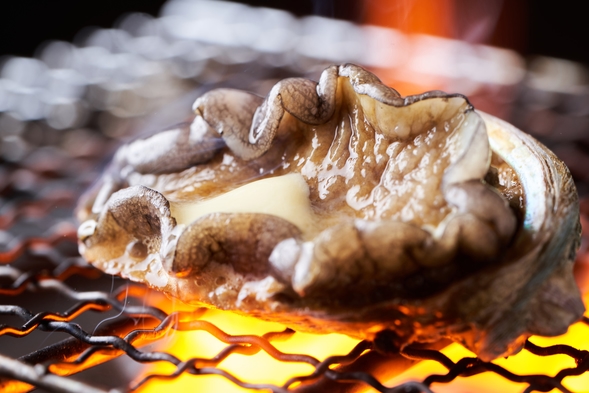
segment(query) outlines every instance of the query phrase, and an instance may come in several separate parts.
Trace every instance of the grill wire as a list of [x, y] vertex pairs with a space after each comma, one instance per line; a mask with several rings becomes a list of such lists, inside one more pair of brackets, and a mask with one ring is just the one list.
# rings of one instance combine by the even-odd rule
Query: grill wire
[[[294, 330], [270, 331], [263, 335], [231, 335], [207, 320], [208, 310], [166, 312], [166, 299], [145, 287], [108, 276], [88, 265], [77, 253], [76, 232], [73, 208], [81, 192], [93, 183], [113, 148], [140, 130], [155, 130], [183, 118], [194, 97], [210, 87], [231, 86], [265, 93], [278, 78], [315, 72], [337, 59], [337, 55], [297, 54], [296, 61], [277, 51], [228, 46], [239, 55], [227, 58], [227, 43], [203, 42], [166, 35], [155, 27], [166, 18], [154, 19], [139, 14], [128, 16], [119, 28], [96, 30], [86, 38], [85, 46], [58, 42], [46, 46], [37, 59], [13, 59], [4, 63], [0, 85], [0, 391], [23, 392], [35, 389], [53, 392], [120, 392], [140, 389], [155, 379], [176, 379], [184, 374], [220, 376], [246, 389], [266, 389], [274, 392], [357, 391], [371, 387], [378, 392], [432, 392], [432, 384], [451, 384], [458, 378], [488, 372], [526, 386], [525, 392], [555, 390], [570, 392], [562, 384], [564, 377], [585, 374], [589, 369], [589, 352], [566, 345], [538, 346], [528, 341], [523, 350], [547, 359], [556, 353], [570, 357], [577, 366], [563, 369], [555, 375], [519, 375], [495, 364], [467, 356], [455, 362], [439, 351], [447, 342], [406, 348], [402, 353], [386, 350], [366, 341], [359, 342], [348, 354], [318, 359], [304, 353], [283, 353], [272, 343], [292, 338]], [[588, 180], [585, 169], [589, 115], [578, 100], [587, 102], [589, 89], [558, 92], [525, 81], [538, 80], [538, 70], [529, 69], [517, 86], [510, 120], [520, 127], [534, 133], [564, 155], [575, 176], [580, 192], [586, 193]], [[262, 351], [281, 362], [307, 363], [315, 371], [291, 379], [281, 386], [243, 381], [219, 366], [224, 359], [237, 354], [250, 356]], [[194, 357], [182, 360], [157, 345], [175, 331], [197, 331], [201, 330], [226, 344], [213, 358]], [[447, 369], [445, 374], [431, 374], [421, 381], [385, 386], [393, 371], [399, 372], [422, 360], [433, 360]], [[166, 362], [176, 368], [171, 374], [140, 373], [142, 364]], [[182, 46], [197, 45], [208, 54], [194, 59]], [[577, 127], [562, 139], [554, 135], [563, 122]], [[112, 59], [129, 57], [133, 66], [126, 63], [113, 70]], [[164, 53], [170, 46], [156, 44], [164, 39], [178, 47], [176, 53]], [[587, 75], [582, 66], [565, 63], [569, 67]], [[586, 221], [589, 203], [582, 201], [582, 212]], [[304, 23], [282, 13], [278, 14], [294, 23]], [[553, 122], [537, 121], [538, 112]], [[578, 322], [589, 332], [589, 319]], [[146, 93], [146, 87], [152, 86], [159, 94]], [[42, 83], [37, 80], [40, 72], [47, 79]], [[587, 243], [585, 238], [580, 254], [585, 254]], [[103, 367], [103, 374], [87, 373]], [[108, 384], [101, 375], [110, 374]], [[252, 12], [270, 12], [247, 8]], [[159, 111], [161, 116], [147, 116]], [[102, 68], [111, 67], [107, 75]]]

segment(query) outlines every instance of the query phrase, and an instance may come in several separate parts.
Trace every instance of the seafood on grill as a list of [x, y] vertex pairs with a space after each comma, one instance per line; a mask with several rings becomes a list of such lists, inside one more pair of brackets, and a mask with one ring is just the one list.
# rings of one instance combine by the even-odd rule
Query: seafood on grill
[[387, 335], [397, 347], [451, 337], [487, 360], [516, 352], [530, 334], [559, 335], [583, 315], [584, 307], [571, 273], [580, 233], [577, 194], [566, 166], [534, 138], [491, 116], [476, 111], [464, 96], [435, 91], [403, 98], [368, 71], [350, 64], [326, 68], [318, 82], [295, 77], [277, 83], [266, 98], [233, 89], [215, 89], [196, 99], [194, 121], [121, 146], [97, 185], [84, 195], [78, 207], [80, 252], [100, 270], [146, 284], [187, 303], [234, 311], [284, 323], [296, 329], [317, 332], [338, 332], [371, 340]]

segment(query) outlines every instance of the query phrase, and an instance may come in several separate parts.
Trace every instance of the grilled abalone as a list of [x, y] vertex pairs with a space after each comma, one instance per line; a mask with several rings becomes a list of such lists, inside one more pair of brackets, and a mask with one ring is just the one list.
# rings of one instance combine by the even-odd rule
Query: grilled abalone
[[574, 185], [565, 165], [535, 139], [488, 115], [477, 113], [464, 96], [433, 92], [404, 98], [359, 66], [347, 65], [325, 69], [318, 83], [296, 77], [277, 83], [265, 99], [242, 91], [221, 88], [202, 95], [194, 104], [194, 122], [122, 146], [96, 187], [87, 193], [78, 208], [80, 251], [88, 261], [104, 271], [147, 284], [185, 302], [230, 310], [281, 322], [296, 329], [321, 332], [338, 332], [369, 339], [385, 334], [398, 346], [449, 337], [461, 342], [486, 360], [516, 352], [529, 334], [561, 335], [585, 310], [572, 277], [572, 264], [579, 237], [578, 204]]

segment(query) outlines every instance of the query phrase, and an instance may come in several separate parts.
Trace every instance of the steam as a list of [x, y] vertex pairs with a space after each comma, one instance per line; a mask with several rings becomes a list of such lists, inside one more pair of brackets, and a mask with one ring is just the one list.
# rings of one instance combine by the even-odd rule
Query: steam
[[503, 0], [456, 0], [454, 13], [455, 19], [455, 38], [470, 43], [487, 43], [495, 30], [503, 7]]
[[409, 34], [426, 34], [443, 36], [474, 44], [480, 43], [484, 44], [488, 42], [496, 28], [505, 0], [373, 0], [364, 3], [367, 17], [363, 22], [369, 24], [374, 24], [394, 28]]
[[313, 15], [328, 17], [334, 17], [335, 15], [334, 0], [313, 0]]

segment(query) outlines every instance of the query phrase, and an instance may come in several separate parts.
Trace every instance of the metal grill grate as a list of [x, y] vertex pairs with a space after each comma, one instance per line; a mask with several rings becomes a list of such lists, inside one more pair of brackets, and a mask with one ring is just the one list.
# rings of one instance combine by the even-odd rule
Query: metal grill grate
[[[467, 356], [455, 361], [440, 351], [448, 342], [411, 347], [400, 353], [364, 341], [351, 345], [347, 355], [335, 350], [321, 357], [281, 349], [281, 343], [293, 340], [299, 334], [289, 330], [268, 329], [264, 334], [229, 334], [209, 319], [211, 311], [178, 309], [162, 296], [146, 288], [107, 276], [85, 263], [78, 255], [72, 208], [79, 195], [99, 175], [101, 163], [117, 144], [140, 129], [153, 130], [181, 120], [200, 87], [231, 86], [264, 93], [278, 77], [302, 75], [305, 70], [320, 71], [327, 62], [362, 61], [344, 56], [355, 44], [360, 49], [362, 42], [337, 33], [350, 28], [362, 36], [375, 31], [337, 22], [328, 28], [313, 27], [313, 23], [333, 23], [318, 19], [299, 21], [285, 14], [253, 9], [267, 16], [264, 23], [277, 23], [308, 44], [313, 43], [330, 51], [277, 49], [273, 47], [238, 47], [226, 42], [213, 42], [183, 35], [181, 22], [175, 32], [166, 17], [189, 13], [181, 1], [171, 2], [166, 15], [156, 21], [137, 14], [128, 18], [119, 29], [97, 30], [79, 49], [67, 43], [52, 43], [42, 52], [40, 60], [20, 59], [5, 64], [0, 81], [0, 391], [24, 392], [35, 388], [55, 392], [90, 392], [143, 390], [156, 380], [176, 380], [189, 373], [197, 379], [213, 374], [245, 389], [264, 389], [276, 392], [352, 392], [370, 388], [382, 392], [431, 392], [460, 386], [460, 378], [485, 373], [517, 383], [527, 392], [556, 390], [570, 392], [562, 383], [566, 377], [584, 374], [589, 370], [589, 352], [566, 345], [539, 346], [528, 341], [524, 350], [549, 363], [552, 355], [565, 355], [572, 366], [566, 366], [554, 375], [531, 375]], [[537, 82], [527, 89], [524, 78], [514, 81], [513, 121], [523, 129], [536, 130], [536, 135], [559, 145], [583, 192], [587, 190], [586, 161], [587, 110], [580, 103], [588, 94], [542, 91]], [[252, 356], [264, 352], [278, 363], [309, 365], [305, 374], [297, 371], [284, 383], [258, 382], [224, 368], [225, 361], [236, 356]], [[198, 355], [199, 341], [179, 355], [168, 346], [169, 338], [186, 331], [201, 331], [225, 344], [212, 356]], [[430, 373], [417, 382], [391, 382], [391, 378], [423, 360], [430, 360], [448, 370], [443, 373]], [[562, 122], [575, 123], [565, 141], [557, 140], [549, 122], [533, 123], [536, 111]], [[41, 88], [27, 76], [27, 72], [44, 73], [53, 83]], [[163, 115], [145, 120], [147, 114], [178, 98], [182, 104], [167, 106]], [[165, 373], [144, 365], [169, 364]], [[587, 317], [577, 325], [589, 334]], [[583, 202], [584, 222], [589, 214], [589, 203]], [[126, 54], [129, 65], [113, 61]], [[383, 67], [382, 60], [372, 57], [374, 67]], [[135, 31], [149, 31], [151, 35], [132, 36]], [[311, 35], [319, 31], [332, 32], [322, 37]], [[375, 37], [392, 38], [381, 31]], [[158, 95], [145, 91], [150, 86]], [[586, 253], [586, 238], [581, 251]]]
[[[4, 339], [4, 345], [19, 345], [18, 341], [36, 331], [65, 333], [71, 337], [14, 359], [0, 355], [0, 373], [4, 378], [0, 383], [4, 391], [28, 391], [32, 386], [60, 392], [105, 391], [59, 376], [77, 373], [122, 355], [139, 363], [166, 362], [176, 367], [170, 374], [149, 374], [118, 388], [122, 390], [136, 390], [156, 378], [174, 379], [187, 372], [196, 376], [215, 374], [247, 389], [267, 389], [275, 392], [298, 391], [351, 391], [368, 385], [379, 392], [431, 392], [431, 384], [451, 384], [456, 378], [491, 372], [503, 378], [528, 385], [525, 392], [558, 390], [569, 392], [562, 384], [564, 377], [583, 374], [589, 370], [589, 352], [566, 345], [538, 346], [528, 341], [524, 349], [538, 356], [548, 357], [559, 353], [575, 360], [576, 367], [565, 368], [553, 377], [545, 375], [519, 375], [495, 364], [468, 357], [454, 362], [436, 349], [410, 347], [400, 354], [383, 355], [371, 342], [361, 341], [347, 355], [330, 357], [320, 360], [306, 354], [281, 352], [271, 341], [288, 339], [295, 333], [289, 329], [260, 335], [230, 335], [204, 319], [207, 310], [183, 311], [168, 313], [159, 308], [141, 304], [149, 290], [141, 286], [126, 283], [113, 291], [76, 291], [63, 281], [78, 277], [100, 281], [103, 275], [76, 258], [59, 251], [60, 243], [74, 243], [74, 233], [70, 230], [44, 238], [19, 241], [8, 250], [1, 253], [0, 278], [3, 284], [0, 290], [5, 300], [11, 300], [15, 305], [0, 305], [0, 315], [17, 317], [20, 323], [0, 324], [0, 334]], [[278, 361], [307, 363], [315, 369], [309, 374], [291, 378], [282, 386], [244, 381], [218, 366], [225, 359], [236, 354], [251, 355], [263, 350]], [[190, 357], [184, 361], [164, 350], [144, 350], [139, 347], [156, 342], [173, 331], [203, 330], [227, 345], [218, 354], [210, 358]], [[405, 358], [415, 360], [432, 360], [441, 364], [449, 371], [445, 374], [430, 375], [420, 382], [411, 382], [388, 388], [379, 375], [383, 369], [397, 370], [410, 365]], [[24, 293], [33, 293], [41, 297], [48, 291], [56, 292], [74, 304], [63, 312], [34, 312], [19, 304]], [[118, 318], [96, 327], [95, 331], [85, 330], [73, 320], [91, 311], [106, 315], [111, 309], [119, 313]], [[25, 271], [15, 267], [32, 256], [43, 256], [47, 263], [37, 268]], [[580, 322], [589, 325], [589, 318]]]

